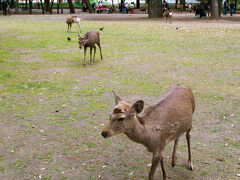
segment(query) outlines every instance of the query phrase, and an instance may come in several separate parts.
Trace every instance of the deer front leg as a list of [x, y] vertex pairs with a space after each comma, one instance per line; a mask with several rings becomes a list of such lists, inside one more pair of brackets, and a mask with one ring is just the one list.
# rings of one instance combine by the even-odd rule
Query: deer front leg
[[153, 153], [152, 164], [149, 175], [149, 180], [154, 180], [154, 175], [160, 160], [161, 158], [162, 160], [162, 151], [158, 152], [160, 151], [155, 152]]
[[102, 60], [103, 59], [101, 50], [101, 46], [100, 43], [97, 43], [98, 46], [100, 50], [100, 54]]
[[84, 46], [84, 66], [86, 66], [86, 55], [87, 47]]
[[189, 170], [193, 170], [193, 166], [191, 158], [191, 154], [190, 141], [190, 133], [191, 129], [186, 132], [186, 136], [188, 148], [188, 168]]
[[90, 47], [90, 64], [92, 64], [92, 47]]
[[93, 48], [94, 48], [94, 49], [93, 62], [95, 61], [96, 48], [95, 44]]
[[174, 145], [172, 157], [172, 166], [173, 168], [176, 164], [176, 158], [177, 160], [176, 155], [176, 150], [178, 143], [179, 139], [176, 139], [174, 143]]
[[161, 161], [161, 166], [163, 175], [163, 179], [166, 180], [167, 180], [167, 175], [164, 167], [163, 160], [163, 156], [162, 156], [161, 160], [160, 163]]
[[78, 24], [80, 32], [81, 34], [81, 30], [80, 25], [77, 21], [77, 26]]

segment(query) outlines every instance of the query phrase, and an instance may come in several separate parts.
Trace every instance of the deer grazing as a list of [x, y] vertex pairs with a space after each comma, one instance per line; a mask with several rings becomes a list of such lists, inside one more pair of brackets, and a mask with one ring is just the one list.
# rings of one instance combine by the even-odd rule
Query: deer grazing
[[186, 132], [186, 136], [188, 148], [188, 169], [193, 171], [193, 167], [191, 158], [190, 137], [190, 133], [192, 125], [192, 120], [195, 107], [194, 95], [190, 89], [181, 85], [177, 85], [168, 91], [166, 95], [154, 104], [148, 107], [144, 112], [142, 116], [138, 114], [142, 112], [145, 103], [141, 100], [136, 101], [133, 105], [131, 105], [121, 99], [118, 95], [113, 92], [116, 104], [112, 114], [110, 114], [110, 122], [103, 130], [101, 134], [104, 138], [110, 137], [117, 134], [124, 133], [133, 141], [144, 145], [148, 150], [148, 151], [153, 153], [152, 163], [149, 175], [149, 180], [153, 180], [155, 172], [160, 161], [163, 174], [163, 179], [166, 180], [167, 176], [163, 162], [163, 152], [166, 145], [171, 141], [175, 141], [172, 156], [172, 166], [174, 167], [176, 163], [176, 150], [179, 138], [182, 134]]
[[173, 13], [169, 10], [167, 9], [169, 8], [164, 7], [163, 10], [164, 14], [163, 12], [163, 17], [167, 18], [166, 19], [166, 24], [167, 22], [168, 19], [171, 24], [172, 22], [172, 17]]
[[68, 26], [68, 28], [67, 32], [69, 32], [70, 28], [71, 30], [72, 24], [76, 23], [79, 27], [80, 32], [81, 32], [80, 23], [81, 19], [76, 16], [71, 16], [73, 17], [67, 18], [66, 22]]
[[86, 66], [86, 55], [87, 47], [90, 47], [90, 64], [92, 64], [92, 49], [94, 48], [93, 62], [94, 61], [95, 61], [96, 48], [95, 44], [97, 44], [100, 50], [100, 55], [102, 60], [103, 59], [101, 50], [100, 39], [100, 35], [98, 31], [94, 30], [88, 32], [82, 37], [81, 38], [80, 34], [78, 34], [78, 38], [79, 46], [80, 50], [83, 46], [84, 48], [84, 66]]

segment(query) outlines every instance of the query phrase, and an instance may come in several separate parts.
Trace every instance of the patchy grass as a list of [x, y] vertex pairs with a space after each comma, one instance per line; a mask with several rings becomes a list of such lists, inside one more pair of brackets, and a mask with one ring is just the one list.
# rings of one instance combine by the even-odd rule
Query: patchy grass
[[[104, 61], [100, 60], [98, 48], [94, 65], [89, 65], [89, 52], [87, 56], [87, 67], [83, 67], [83, 51], [78, 49], [77, 38], [77, 31], [74, 25], [71, 33], [66, 33], [65, 17], [54, 20], [46, 18], [37, 21], [37, 16], [12, 16], [10, 17], [0, 17], [1, 24], [0, 35], [0, 128], [1, 135], [0, 142], [0, 179], [31, 179], [35, 178], [60, 179], [146, 179], [149, 169], [148, 165], [151, 161], [151, 154], [147, 153], [145, 148], [128, 140], [125, 136], [121, 135], [105, 140], [100, 135], [103, 125], [108, 123], [108, 114], [112, 109], [114, 102], [111, 93], [113, 89], [130, 103], [142, 98], [147, 105], [153, 103], [158, 99], [171, 87], [179, 83], [189, 86], [194, 91], [196, 99], [196, 108], [192, 133], [192, 152], [195, 169], [192, 173], [186, 170], [187, 158], [187, 149], [185, 139], [181, 138], [177, 153], [178, 158], [176, 167], [172, 168], [170, 164], [172, 145], [166, 147], [164, 154], [168, 176], [172, 179], [237, 179], [239, 174], [240, 142], [239, 128], [240, 124], [240, 72], [240, 52], [239, 47], [240, 31], [239, 27], [217, 23], [193, 24], [182, 23], [176, 31], [176, 24], [166, 24], [161, 21], [125, 22], [111, 21], [82, 21], [82, 32], [104, 26], [104, 32], [101, 36]], [[159, 167], [156, 178], [161, 178], [161, 172]], [[71, 42], [66, 41], [68, 36], [72, 38]]]

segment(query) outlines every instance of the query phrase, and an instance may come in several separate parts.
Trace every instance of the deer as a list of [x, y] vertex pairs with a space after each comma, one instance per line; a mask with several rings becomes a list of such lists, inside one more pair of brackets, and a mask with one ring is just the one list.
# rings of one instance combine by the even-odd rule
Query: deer
[[168, 8], [164, 7], [163, 10], [164, 14], [163, 12], [163, 17], [167, 18], [166, 19], [166, 24], [168, 19], [169, 20], [171, 24], [172, 23], [171, 19], [172, 21], [172, 16], [173, 14]]
[[92, 30], [90, 31], [86, 33], [85, 33], [83, 37], [80, 36], [80, 34], [78, 34], [78, 38], [79, 46], [80, 50], [83, 46], [84, 48], [84, 66], [86, 66], [86, 52], [88, 47], [90, 47], [90, 64], [92, 64], [92, 50], [94, 47], [93, 63], [95, 60], [96, 48], [95, 44], [97, 44], [99, 48], [100, 52], [101, 60], [103, 60], [101, 48], [100, 41], [100, 34], [99, 32], [95, 30]]
[[67, 32], [69, 32], [70, 28], [71, 30], [72, 24], [76, 23], [79, 27], [80, 32], [81, 32], [80, 23], [81, 19], [76, 16], [71, 16], [73, 17], [67, 18], [66, 22], [68, 26], [68, 28]]
[[179, 84], [167, 91], [167, 94], [154, 104], [149, 106], [141, 115], [139, 114], [143, 111], [144, 105], [144, 100], [139, 100], [131, 105], [121, 99], [114, 91], [112, 92], [115, 99], [116, 106], [114, 107], [113, 111], [110, 115], [110, 120], [101, 133], [104, 138], [107, 138], [122, 133], [126, 135], [131, 140], [137, 143], [139, 143], [145, 146], [149, 152], [153, 153], [151, 168], [149, 174], [149, 180], [153, 180], [155, 172], [160, 161], [164, 180], [167, 180], [167, 174], [164, 167], [163, 158], [163, 152], [165, 147], [169, 142], [174, 141], [174, 145], [172, 157], [172, 167], [174, 167], [176, 163], [176, 150], [180, 136], [185, 133], [188, 147], [188, 163], [187, 167], [189, 170], [193, 170], [193, 166], [191, 157], [190, 138], [190, 133], [192, 126], [192, 120], [195, 108], [195, 102], [193, 92], [187, 87]]

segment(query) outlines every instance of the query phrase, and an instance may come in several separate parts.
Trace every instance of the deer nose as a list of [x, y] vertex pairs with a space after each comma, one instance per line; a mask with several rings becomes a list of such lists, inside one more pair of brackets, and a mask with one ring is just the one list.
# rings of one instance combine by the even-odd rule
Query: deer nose
[[83, 47], [78, 47], [81, 49]]
[[105, 139], [107, 136], [107, 132], [102, 132], [101, 134]]

